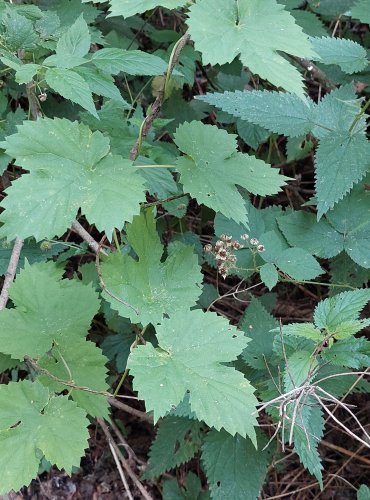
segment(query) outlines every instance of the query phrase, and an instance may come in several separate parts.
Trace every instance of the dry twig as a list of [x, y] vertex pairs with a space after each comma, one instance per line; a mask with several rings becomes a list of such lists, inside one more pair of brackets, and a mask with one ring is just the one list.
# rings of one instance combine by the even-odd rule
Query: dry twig
[[24, 242], [24, 241], [18, 238], [15, 241], [12, 252], [8, 267], [6, 272], [2, 290], [0, 296], [0, 311], [6, 308], [7, 303], [9, 295], [9, 290], [10, 286], [14, 279], [16, 273], [17, 267], [19, 261], [20, 255]]
[[153, 500], [152, 496], [148, 493], [138, 478], [132, 470], [126, 460], [123, 456], [119, 448], [113, 439], [107, 426], [104, 421], [99, 417], [97, 420], [105, 435], [107, 439], [108, 443], [111, 443], [124, 469], [135, 485], [139, 490], [141, 494], [143, 499], [148, 500]]

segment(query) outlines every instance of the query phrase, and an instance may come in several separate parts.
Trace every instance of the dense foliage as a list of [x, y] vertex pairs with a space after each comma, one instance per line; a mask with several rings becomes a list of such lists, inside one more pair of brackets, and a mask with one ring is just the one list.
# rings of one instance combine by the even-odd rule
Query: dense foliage
[[[133, 403], [121, 398], [135, 394], [158, 427], [141, 480], [147, 488], [156, 481], [163, 498], [256, 499], [276, 462], [290, 449], [323, 489], [326, 475], [319, 448], [328, 420], [364, 447], [370, 447], [368, 430], [344, 398], [355, 392], [369, 393], [370, 344], [363, 329], [370, 325], [362, 312], [369, 302], [370, 238], [370, 143], [366, 135], [369, 94], [370, 6], [368, 0], [195, 0], [112, 0], [106, 3], [86, 0], [50, 0], [7, 2], [0, 1], [1, 120], [0, 171], [4, 190], [0, 206], [0, 271], [5, 277], [0, 303], [0, 428], [0, 494], [26, 486], [42, 471], [54, 466], [72, 474], [89, 446], [89, 429], [96, 421], [107, 430], [115, 402]], [[279, 300], [298, 291], [311, 299], [308, 317], [277, 313]], [[160, 476], [190, 462], [180, 482]], [[368, 490], [363, 484], [357, 498], [367, 498]]]

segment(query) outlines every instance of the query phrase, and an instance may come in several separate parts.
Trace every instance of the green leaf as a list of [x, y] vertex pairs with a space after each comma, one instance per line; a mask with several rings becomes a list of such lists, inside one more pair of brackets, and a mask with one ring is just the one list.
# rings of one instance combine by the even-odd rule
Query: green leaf
[[[248, 155], [237, 152], [236, 135], [232, 135], [214, 126], [208, 126], [198, 122], [180, 124], [175, 134], [175, 143], [186, 156], [180, 157], [177, 161], [177, 167], [180, 173], [180, 181], [184, 187], [184, 192], [188, 192], [200, 202], [213, 209], [238, 222], [246, 223], [245, 201], [238, 191], [236, 185], [243, 187], [252, 193], [264, 196], [278, 192], [288, 178], [283, 176], [262, 161]], [[206, 143], [208, 148], [203, 148]]]
[[370, 268], [370, 206], [369, 202], [370, 194], [366, 189], [366, 185], [358, 185], [340, 202], [336, 205], [334, 209], [328, 212], [327, 217], [330, 222], [339, 233], [343, 236], [344, 242], [344, 249], [354, 262], [365, 268]]
[[33, 236], [38, 240], [64, 234], [75, 218], [79, 207], [87, 218], [110, 237], [114, 227], [121, 228], [125, 220], [130, 220], [138, 210], [138, 204], [145, 200], [143, 180], [133, 167], [131, 162], [119, 156], [109, 154], [109, 140], [99, 132], [92, 133], [87, 126], [64, 119], [52, 119], [47, 118], [26, 122], [18, 128], [17, 134], [8, 136], [4, 144], [8, 155], [17, 159], [17, 164], [30, 171], [30, 175], [24, 175], [7, 190], [8, 195], [2, 203], [2, 207], [6, 209], [0, 217], [5, 224], [0, 228], [0, 235], [12, 239], [16, 237], [25, 238]]
[[[364, 484], [362, 484], [357, 492], [357, 500], [370, 500], [370, 488]], [[370, 20], [369, 21], [370, 23]]]
[[2, 470], [7, 472], [2, 474], [0, 493], [5, 494], [14, 489], [16, 491], [37, 477], [40, 460], [44, 456], [51, 463], [70, 474], [73, 466], [79, 466], [80, 460], [88, 446], [88, 440], [89, 434], [87, 430], [88, 422], [84, 411], [77, 407], [75, 403], [64, 397], [51, 397], [47, 388], [43, 387], [40, 382], [23, 381], [0, 386], [0, 440], [1, 444], [0, 463]]
[[108, 98], [112, 99], [121, 103], [125, 103], [124, 99], [123, 99], [119, 90], [115, 85], [113, 77], [98, 70], [90, 66], [80, 66], [74, 70], [83, 78], [88, 85], [91, 92]]
[[167, 70], [168, 64], [163, 60], [157, 56], [138, 50], [127, 50], [116, 48], [106, 48], [95, 52], [91, 58], [92, 63], [100, 70], [107, 73], [115, 75], [121, 72], [127, 73], [131, 75], [141, 75], [154, 76], [161, 75]]
[[[369, 9], [368, 2], [367, 0], [357, 0], [357, 1], [353, 6], [351, 9], [351, 17], [358, 19], [363, 23], [370, 24], [370, 13]], [[370, 494], [369, 497], [370, 499]]]
[[165, 262], [161, 262], [163, 248], [156, 227], [152, 211], [147, 211], [138, 216], [134, 217], [132, 224], [127, 226], [127, 239], [138, 257], [138, 261], [126, 254], [114, 253], [102, 262], [101, 268], [104, 281], [109, 291], [135, 308], [137, 312], [116, 300], [103, 290], [103, 296], [121, 316], [130, 318], [133, 323], [141, 322], [144, 326], [150, 323], [155, 324], [160, 323], [165, 315], [170, 316], [178, 310], [187, 310], [194, 305], [201, 293], [200, 284], [202, 280], [197, 256], [194, 254], [192, 246], [181, 245], [171, 252]]
[[186, 4], [188, 0], [110, 0], [110, 11], [108, 17], [118, 16], [122, 16], [125, 18], [130, 17], [135, 15], [155, 8], [159, 6], [170, 9], [174, 9], [182, 6]]
[[364, 338], [347, 337], [346, 339], [335, 342], [330, 348], [325, 348], [321, 353], [321, 357], [326, 361], [334, 365], [358, 369], [370, 366], [370, 342]]
[[[25, 259], [31, 264], [37, 262], [43, 262], [64, 250], [65, 248], [62, 244], [54, 243], [48, 244], [47, 249], [43, 249], [43, 246], [38, 244], [33, 240], [26, 240], [23, 245], [17, 267], [17, 271], [25, 265]], [[7, 269], [12, 252], [13, 246], [4, 240], [0, 240], [0, 275], [4, 275]]]
[[[284, 335], [293, 335], [298, 337], [302, 337], [313, 340], [315, 343], [319, 343], [324, 340], [324, 336], [319, 329], [315, 327], [312, 323], [294, 323], [282, 326], [282, 331]], [[276, 332], [279, 330], [275, 330]]]
[[257, 299], [253, 297], [246, 311], [240, 321], [240, 328], [244, 331], [246, 336], [250, 341], [244, 350], [242, 356], [244, 361], [253, 368], [262, 370], [266, 370], [266, 363], [270, 360], [273, 353], [273, 343], [275, 335], [270, 331], [278, 325], [276, 320], [271, 316]]
[[108, 357], [112, 362], [114, 359], [116, 365], [118, 373], [123, 373], [126, 368], [127, 364], [128, 357], [130, 353], [130, 348], [134, 343], [136, 336], [134, 333], [128, 332], [123, 333], [119, 333], [114, 335], [109, 335], [105, 337], [101, 345], [104, 355]]
[[272, 290], [277, 283], [278, 281], [278, 273], [276, 268], [274, 264], [270, 263], [265, 263], [260, 269], [260, 275], [261, 279], [265, 284], [268, 288], [270, 290]]
[[297, 137], [307, 133], [314, 127], [314, 121], [316, 105], [309, 99], [304, 100], [293, 94], [280, 92], [260, 91], [236, 91], [234, 92], [215, 93], [197, 97], [197, 99], [220, 108], [224, 111], [275, 133], [282, 134], [291, 137]]
[[333, 64], [338, 65], [345, 73], [350, 74], [356, 73], [364, 70], [368, 66], [367, 53], [365, 48], [353, 40], [331, 37], [313, 38], [309, 38], [317, 55], [313, 59], [328, 65]]
[[358, 265], [344, 252], [343, 252], [330, 261], [330, 280], [332, 284], [339, 284], [342, 288], [333, 287], [332, 295], [347, 290], [345, 289], [362, 288], [370, 279], [370, 271]]
[[[213, 500], [222, 500], [226, 499], [241, 500], [254, 500], [258, 497], [263, 485], [266, 476], [269, 459], [267, 452], [256, 449], [248, 438], [244, 438], [239, 435], [232, 436], [223, 430], [219, 433], [212, 429], [207, 435], [202, 450], [202, 460]], [[259, 439], [259, 444], [264, 443], [264, 439]]]
[[316, 153], [316, 190], [318, 202], [318, 218], [320, 218], [349, 192], [353, 185], [359, 182], [366, 174], [370, 165], [370, 143], [365, 136], [359, 133], [349, 135], [348, 132], [334, 132], [322, 138]]
[[174, 480], [167, 480], [164, 482], [162, 494], [163, 496], [163, 500], [210, 500], [210, 496], [208, 491], [202, 491], [201, 481], [197, 475], [192, 472], [189, 472], [185, 480], [185, 487], [179, 485], [176, 479]]
[[[47, 353], [38, 361], [38, 365], [45, 369], [54, 376], [66, 382], [71, 382], [80, 387], [84, 387], [96, 391], [107, 392], [110, 386], [106, 383], [107, 371], [105, 364], [109, 361], [102, 354], [100, 349], [92, 342], [77, 338], [70, 337], [68, 334], [58, 340], [58, 346], [54, 345], [51, 350]], [[51, 390], [57, 393], [66, 389], [70, 390], [69, 394], [75, 400], [77, 404], [93, 417], [98, 417], [109, 418], [109, 405], [106, 396], [82, 390], [74, 389], [53, 380], [47, 375], [40, 375], [39, 380]]]
[[245, 143], [249, 145], [252, 149], [257, 150], [259, 145], [263, 143], [267, 140], [269, 136], [269, 132], [264, 128], [254, 124], [238, 118], [237, 123], [237, 129], [238, 135], [242, 138]]
[[167, 416], [160, 424], [155, 439], [152, 444], [150, 449], [148, 466], [144, 472], [143, 479], [152, 479], [161, 475], [169, 470], [179, 466], [191, 460], [198, 451], [201, 444], [201, 438], [200, 434], [201, 428], [201, 423], [196, 420], [192, 420], [184, 418]]
[[145, 400], [147, 411], [153, 411], [155, 421], [181, 402], [185, 393], [189, 391], [191, 410], [195, 412], [198, 419], [219, 430], [223, 428], [232, 435], [238, 433], [243, 436], [248, 435], [256, 444], [254, 427], [257, 422], [253, 414], [257, 400], [253, 394], [254, 390], [242, 374], [231, 367], [225, 366], [226, 362], [236, 359], [248, 342], [243, 334], [225, 320], [213, 313], [204, 313], [198, 310], [192, 311], [178, 311], [170, 318], [157, 327], [158, 348], [154, 348], [149, 342], [144, 346], [139, 346], [131, 353], [128, 365], [134, 378], [134, 389], [138, 391], [139, 397]]
[[353, 135], [359, 133], [363, 135], [366, 128], [366, 117], [364, 116], [359, 120], [350, 134], [349, 133], [350, 128], [361, 111], [361, 101], [357, 96], [354, 85], [350, 83], [334, 90], [326, 95], [315, 108], [314, 118], [313, 118], [315, 125], [312, 130], [314, 135], [319, 139], [336, 134], [342, 135]]
[[[203, 62], [209, 65], [231, 63], [236, 56], [240, 54], [243, 65], [248, 67], [250, 71], [269, 81], [276, 86], [281, 87], [302, 97], [304, 96], [301, 74], [278, 52], [284, 52], [303, 58], [310, 58], [314, 54], [307, 37], [299, 26], [295, 24], [294, 18], [280, 5], [274, 0], [240, 0], [237, 4], [232, 0], [203, 0], [190, 6], [188, 25], [191, 36], [195, 43], [195, 48], [203, 53]], [[220, 33], [222, 33], [222, 44], [220, 44]], [[210, 12], [212, 12], [212, 18], [210, 23]]]
[[84, 56], [90, 51], [91, 39], [88, 26], [82, 15], [81, 14], [65, 33], [64, 32], [58, 41], [56, 48], [56, 56], [55, 61], [58, 68], [70, 69], [80, 64], [85, 61]]
[[312, 374], [318, 363], [315, 357], [311, 352], [304, 350], [300, 350], [293, 353], [286, 361], [286, 368], [284, 372], [284, 387], [286, 392], [302, 385], [311, 380]]
[[370, 299], [370, 289], [359, 289], [352, 291], [347, 291], [326, 299], [320, 302], [315, 309], [314, 317], [314, 321], [317, 327], [326, 330], [329, 334], [333, 334], [335, 338], [342, 333], [346, 333], [347, 335], [354, 334], [370, 322], [357, 320], [361, 311]]
[[294, 442], [294, 450], [298, 455], [305, 468], [318, 479], [321, 489], [323, 484], [322, 477], [322, 470], [323, 468], [318, 450], [318, 445], [322, 438], [325, 425], [325, 419], [324, 419], [320, 408], [315, 407], [315, 400], [308, 399], [306, 403], [307, 403], [298, 414], [293, 436]]
[[[293, 17], [298, 25], [302, 27], [303, 31], [308, 35], [316, 37], [323, 36], [327, 35], [327, 31], [325, 27], [320, 18], [313, 13], [307, 10], [291, 10], [290, 13]], [[299, 6], [301, 3], [299, 1]]]
[[91, 286], [85, 286], [74, 280], [61, 280], [62, 270], [57, 270], [54, 263], [27, 265], [21, 270], [16, 280], [11, 286], [9, 295], [16, 308], [1, 310], [0, 315], [0, 333], [1, 351], [21, 360], [26, 355], [35, 358], [40, 357], [61, 341], [85, 337], [93, 316], [98, 312], [100, 304], [96, 293]]
[[74, 71], [62, 68], [48, 68], [45, 74], [45, 81], [52, 89], [63, 97], [70, 100], [75, 103], [79, 104], [83, 108], [90, 112], [93, 116], [98, 117], [90, 88], [88, 84], [82, 76]]
[[35, 48], [38, 41], [38, 36], [34, 29], [32, 21], [24, 16], [20, 14], [13, 9], [8, 9], [3, 15], [1, 19], [2, 25], [4, 30], [2, 34], [3, 43], [2, 46], [4, 49], [4, 45], [10, 52], [15, 52], [20, 49], [31, 50]]
[[298, 210], [277, 219], [279, 227], [290, 245], [302, 248], [310, 253], [323, 258], [330, 258], [340, 253], [344, 247], [344, 237], [334, 229], [326, 220], [322, 219], [319, 222], [314, 214]]
[[278, 257], [275, 264], [285, 273], [295, 280], [301, 281], [315, 278], [324, 272], [315, 258], [304, 249], [294, 247], [296, 248], [289, 248], [283, 251]]
[[35, 76], [38, 71], [40, 67], [38, 64], [28, 63], [29, 64], [24, 64], [19, 67], [16, 71], [15, 78], [16, 82], [20, 84], [26, 84], [32, 81], [33, 77]]

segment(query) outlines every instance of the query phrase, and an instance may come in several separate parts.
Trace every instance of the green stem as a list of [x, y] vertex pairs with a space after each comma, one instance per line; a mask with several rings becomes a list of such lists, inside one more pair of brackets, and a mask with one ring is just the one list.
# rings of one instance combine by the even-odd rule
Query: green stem
[[349, 134], [351, 135], [355, 127], [365, 113], [367, 109], [370, 105], [370, 97], [361, 110], [356, 116], [351, 125], [349, 130]]
[[[119, 392], [119, 391], [123, 384], [129, 372], [129, 370], [127, 367], [122, 375], [120, 380], [113, 394], [113, 398], [115, 398]], [[130, 348], [130, 352], [132, 352], [133, 349], [136, 348], [139, 340], [139, 335], [136, 335], [135, 341], [133, 343]], [[141, 336], [143, 336], [147, 327], [144, 327], [141, 333]]]
[[113, 231], [113, 236], [116, 248], [119, 253], [120, 251], [120, 246], [117, 235], [115, 228]]

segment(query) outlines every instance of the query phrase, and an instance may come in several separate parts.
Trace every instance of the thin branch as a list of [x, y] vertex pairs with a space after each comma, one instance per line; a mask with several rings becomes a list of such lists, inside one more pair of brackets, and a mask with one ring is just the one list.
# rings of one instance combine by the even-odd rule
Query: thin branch
[[5, 277], [2, 290], [0, 296], [0, 311], [6, 308], [7, 303], [9, 295], [9, 290], [10, 286], [14, 279], [16, 272], [20, 256], [24, 241], [18, 238], [15, 241], [10, 259], [7, 270], [5, 274]]
[[67, 381], [59, 378], [54, 375], [46, 369], [39, 366], [37, 362], [33, 359], [28, 356], [24, 356], [24, 361], [31, 366], [34, 370], [47, 376], [56, 382], [67, 387], [74, 389], [79, 390], [90, 393], [104, 396], [109, 398], [114, 395], [110, 393], [105, 391], [99, 391], [83, 386], [79, 386], [71, 381]]
[[152, 417], [146, 413], [131, 407], [111, 397], [107, 400], [111, 405], [132, 415], [136, 417], [153, 425], [154, 425], [154, 422]]
[[186, 33], [183, 37], [181, 37], [175, 46], [173, 51], [171, 57], [165, 78], [156, 98], [148, 114], [142, 123], [140, 129], [139, 137], [133, 146], [130, 153], [130, 159], [133, 161], [137, 159], [143, 141], [148, 134], [152, 126], [154, 121], [160, 113], [164, 101], [168, 83], [174, 68], [178, 62], [181, 51], [190, 39], [190, 35]]
[[120, 476], [129, 500], [134, 500], [134, 499], [131, 493], [121, 465], [115, 449], [111, 441], [108, 441], [111, 452], [116, 464]]
[[108, 442], [112, 444], [119, 459], [123, 467], [135, 485], [139, 490], [142, 496], [146, 500], [153, 500], [152, 496], [148, 493], [138, 478], [132, 470], [129, 465], [127, 461], [123, 456], [119, 448], [114, 441], [105, 422], [100, 418], [98, 418], [97, 421], [102, 429], [105, 435]]
[[91, 236], [77, 220], [75, 220], [72, 224], [72, 228], [74, 232], [78, 234], [89, 246], [93, 251], [94, 253], [98, 253], [100, 252], [104, 254], [105, 255], [107, 255], [105, 251], [103, 250], [102, 249], [98, 242]]
[[336, 85], [329, 79], [325, 73], [314, 64], [311, 61], [292, 56], [293, 59], [311, 74], [312, 78], [322, 84], [325, 88], [334, 89], [336, 88]]

